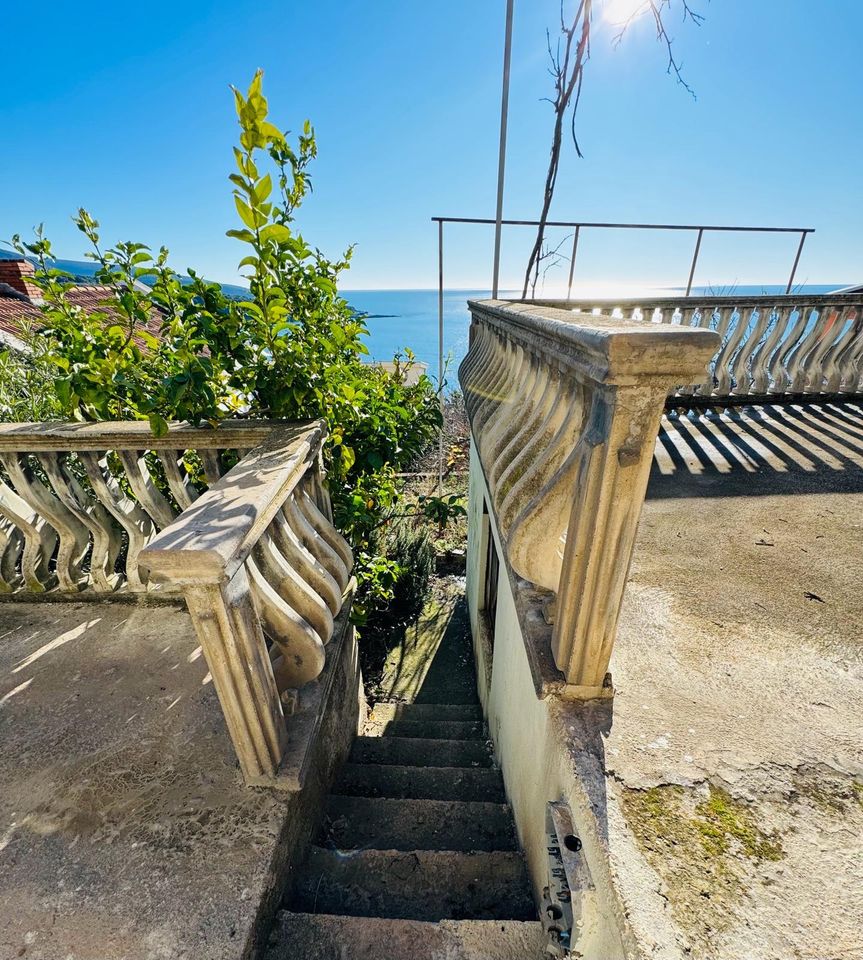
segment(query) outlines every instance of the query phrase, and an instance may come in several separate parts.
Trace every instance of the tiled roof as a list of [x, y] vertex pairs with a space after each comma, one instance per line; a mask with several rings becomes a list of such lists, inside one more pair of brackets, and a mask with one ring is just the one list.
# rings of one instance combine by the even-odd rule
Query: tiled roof
[[[4, 335], [20, 340], [20, 323], [21, 319], [39, 322], [41, 312], [38, 306], [27, 300], [0, 292], [0, 344], [5, 339]], [[109, 313], [111, 307], [104, 302], [112, 298], [111, 288], [102, 285], [90, 284], [79, 284], [70, 288], [67, 293], [68, 300], [73, 304], [91, 312], [101, 309]], [[159, 328], [158, 318], [151, 318], [146, 327], [147, 331], [153, 335], [158, 336]], [[143, 346], [141, 339], [136, 337], [136, 341]]]

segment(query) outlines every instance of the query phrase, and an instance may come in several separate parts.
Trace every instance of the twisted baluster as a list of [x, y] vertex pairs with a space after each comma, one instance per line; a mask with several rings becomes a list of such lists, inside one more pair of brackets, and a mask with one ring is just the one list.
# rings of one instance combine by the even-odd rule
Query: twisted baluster
[[65, 506], [34, 474], [26, 462], [26, 455], [2, 454], [0, 459], [19, 496], [26, 502], [34, 513], [44, 518], [57, 532], [58, 543], [55, 561], [55, 571], [60, 589], [69, 592], [76, 592], [84, 585], [85, 577], [81, 569], [90, 547], [88, 530], [74, 513]]
[[71, 472], [67, 470], [60, 454], [44, 454], [37, 457], [45, 472], [57, 497], [88, 531], [92, 539], [92, 549], [90, 559], [90, 582], [95, 589], [107, 592], [116, 590], [123, 578], [115, 572], [115, 566], [122, 547], [122, 540], [109, 514], [97, 499], [87, 495]]
[[111, 473], [107, 463], [107, 453], [103, 454], [82, 452], [79, 457], [91, 486], [96, 496], [105, 508], [121, 526], [127, 535], [126, 578], [129, 588], [135, 591], [145, 589], [146, 581], [138, 567], [138, 555], [150, 539], [154, 536], [156, 529], [152, 521], [139, 505], [126, 496]]

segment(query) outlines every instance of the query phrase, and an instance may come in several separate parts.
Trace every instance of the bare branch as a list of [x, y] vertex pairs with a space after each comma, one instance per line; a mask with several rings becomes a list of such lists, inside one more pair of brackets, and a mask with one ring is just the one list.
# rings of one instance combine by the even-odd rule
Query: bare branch
[[[591, 29], [594, 0], [580, 0], [570, 21], [566, 16], [566, 0], [560, 0], [560, 34], [553, 50], [550, 31], [546, 31], [550, 66], [548, 71], [554, 82], [555, 98], [543, 98], [552, 104], [555, 115], [550, 154], [537, 233], [525, 271], [522, 298], [526, 298], [529, 286], [535, 293], [541, 262], [556, 254], [545, 246], [545, 232], [560, 165], [563, 121], [570, 110], [570, 131], [577, 156], [583, 156], [576, 133], [576, 118], [583, 88], [584, 68], [590, 57]], [[664, 15], [672, 4], [672, 0], [644, 0], [624, 22], [611, 42], [617, 47], [633, 21], [649, 9], [653, 16], [658, 40], [664, 43], [668, 57], [667, 70], [695, 98], [695, 93], [683, 77], [682, 66], [675, 57], [672, 38], [666, 29]], [[688, 17], [698, 27], [704, 22], [705, 17], [691, 8], [688, 0], [680, 0], [684, 23]], [[547, 265], [543, 272], [543, 278], [548, 270]]]

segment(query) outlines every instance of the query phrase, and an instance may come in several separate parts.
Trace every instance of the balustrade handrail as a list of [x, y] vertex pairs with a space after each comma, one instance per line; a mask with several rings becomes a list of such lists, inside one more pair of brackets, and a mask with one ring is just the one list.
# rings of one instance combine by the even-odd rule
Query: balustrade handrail
[[545, 611], [554, 624], [550, 650], [566, 681], [565, 694], [577, 698], [601, 697], [609, 692], [605, 679], [661, 415], [669, 388], [702, 373], [720, 341], [717, 333], [708, 329], [628, 320], [524, 302], [469, 301], [472, 318], [469, 352], [458, 370], [474, 445], [481, 465], [507, 569], [549, 594]]
[[669, 406], [679, 407], [756, 402], [797, 402], [808, 397], [857, 398], [863, 394], [863, 293], [811, 295], [703, 296], [667, 298], [587, 299], [560, 301], [528, 301], [549, 309], [650, 322], [650, 326], [669, 325], [680, 328], [713, 329], [721, 336], [720, 347], [710, 363], [709, 378], [694, 384], [682, 380], [669, 392]]
[[498, 329], [510, 340], [517, 340], [532, 351], [540, 352], [560, 363], [567, 363], [586, 374], [609, 383], [641, 374], [673, 378], [685, 376], [693, 369], [687, 349], [713, 343], [715, 339], [709, 330], [685, 330], [679, 327], [664, 327], [637, 321], [585, 313], [579, 313], [577, 323], [572, 323], [573, 313], [557, 304], [537, 304], [525, 301], [467, 301], [471, 312], [481, 311], [483, 322]]
[[0, 452], [26, 453], [119, 450], [218, 449], [243, 448], [248, 449], [262, 441], [279, 425], [279, 421], [245, 420], [227, 420], [214, 425], [194, 426], [185, 422], [169, 422], [167, 433], [156, 437], [146, 421], [65, 422], [28, 422], [0, 423]]
[[271, 431], [267, 437], [212, 486], [141, 552], [139, 562], [160, 580], [180, 585], [190, 582], [221, 582], [230, 578], [245, 561], [277, 513], [319, 455], [325, 431], [322, 423], [283, 426]]
[[741, 294], [696, 294], [673, 296], [645, 296], [554, 299], [532, 298], [521, 302], [564, 309], [589, 312], [593, 309], [634, 308], [649, 306], [660, 308], [666, 306], [692, 309], [701, 304], [721, 304], [734, 306], [780, 304], [788, 304], [816, 307], [821, 304], [843, 305], [854, 306], [863, 303], [863, 293], [828, 293], [818, 294], [786, 293], [745, 295]]
[[[321, 450], [327, 432], [322, 421], [297, 423], [245, 421], [204, 428], [172, 423], [163, 437], [153, 437], [146, 423], [0, 424], [0, 587], [13, 594], [51, 590], [78, 596], [144, 590], [153, 585], [182, 592], [207, 663], [246, 782], [274, 784], [289, 742], [285, 717], [299, 706], [299, 690], [319, 679], [327, 661], [326, 650], [351, 589], [352, 551], [333, 525], [329, 495], [324, 483]], [[208, 489], [200, 492], [183, 459], [190, 450], [199, 458]]]

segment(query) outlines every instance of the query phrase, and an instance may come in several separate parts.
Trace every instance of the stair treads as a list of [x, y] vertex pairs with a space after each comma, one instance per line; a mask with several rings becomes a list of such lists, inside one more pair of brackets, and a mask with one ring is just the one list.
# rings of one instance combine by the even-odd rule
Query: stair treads
[[289, 909], [314, 913], [424, 920], [459, 919], [498, 919], [535, 920], [536, 913], [522, 856], [515, 852], [465, 852], [370, 850], [347, 853], [312, 846]]
[[382, 729], [382, 735], [389, 737], [395, 736], [417, 738], [461, 740], [478, 739], [485, 739], [484, 732], [484, 725], [481, 721], [449, 720], [414, 720], [399, 719], [388, 722]]
[[482, 708], [479, 704], [419, 703], [398, 703], [378, 702], [373, 709], [373, 714], [383, 713], [388, 715], [391, 719], [415, 721], [428, 720], [483, 720], [483, 713]]
[[332, 790], [335, 794], [356, 796], [423, 799], [445, 799], [475, 801], [505, 802], [505, 795], [502, 777], [499, 771], [485, 767], [425, 767], [408, 765], [348, 763], [343, 767], [340, 778]]
[[381, 960], [526, 960], [548, 960], [541, 924], [537, 921], [487, 920], [470, 920], [433, 922], [371, 917], [350, 917], [282, 911], [277, 916], [265, 960]]
[[349, 758], [354, 763], [398, 764], [402, 765], [460, 767], [491, 766], [491, 757], [488, 745], [482, 740], [441, 740], [422, 738], [382, 737], [362, 737], [355, 739]]
[[419, 799], [391, 799], [339, 796], [330, 796], [318, 844], [343, 850], [370, 849], [409, 851], [415, 850], [464, 851], [515, 851], [518, 847], [511, 811], [507, 805], [498, 803]]

